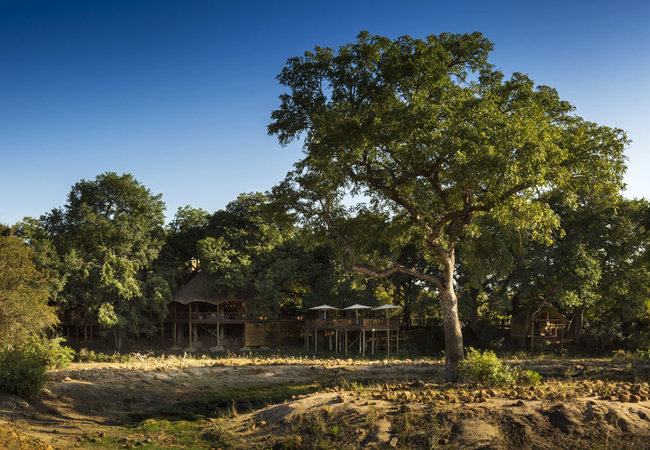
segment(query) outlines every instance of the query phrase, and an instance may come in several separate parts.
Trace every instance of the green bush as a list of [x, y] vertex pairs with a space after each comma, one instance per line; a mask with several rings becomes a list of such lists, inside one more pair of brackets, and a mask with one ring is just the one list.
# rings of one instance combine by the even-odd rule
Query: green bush
[[514, 367], [513, 371], [515, 378], [515, 382], [517, 385], [528, 386], [537, 386], [543, 377], [538, 373], [530, 370], [524, 370]]
[[487, 387], [510, 387], [514, 385], [538, 385], [542, 377], [538, 373], [528, 370], [522, 370], [517, 367], [505, 365], [496, 355], [493, 351], [487, 350], [483, 352], [474, 349], [470, 347], [466, 351], [466, 359], [459, 364], [459, 370], [461, 375], [468, 383], [481, 385]]
[[28, 345], [39, 359], [40, 359], [47, 369], [62, 369], [68, 366], [74, 360], [75, 351], [71, 348], [61, 345], [65, 340], [61, 338], [55, 338], [53, 339], [48, 339], [34, 340]]
[[24, 348], [3, 351], [0, 357], [0, 389], [5, 392], [25, 397], [36, 394], [45, 384], [48, 378], [47, 373], [47, 368], [34, 352]]
[[86, 347], [79, 350], [76, 358], [77, 362], [96, 362], [100, 363], [104, 362], [113, 363], [126, 363], [131, 362], [131, 355], [123, 355], [117, 352], [111, 355], [106, 354], [102, 352], [96, 352], [92, 350], [89, 351]]
[[42, 339], [38, 340], [34, 339], [17, 348], [5, 348], [0, 351], [0, 390], [8, 393], [26, 397], [36, 394], [45, 384], [48, 380], [47, 371], [52, 368], [62, 368], [68, 365], [72, 360], [74, 352], [71, 348], [61, 346], [62, 339]]

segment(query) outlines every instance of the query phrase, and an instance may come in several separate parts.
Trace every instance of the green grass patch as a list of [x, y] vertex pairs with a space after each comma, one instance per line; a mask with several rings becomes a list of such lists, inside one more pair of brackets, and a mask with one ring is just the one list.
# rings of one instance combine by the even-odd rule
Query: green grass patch
[[302, 385], [290, 385], [255, 388], [240, 388], [208, 393], [199, 398], [161, 408], [156, 408], [129, 414], [130, 424], [140, 424], [152, 419], [159, 421], [179, 421], [194, 422], [201, 419], [220, 417], [229, 417], [236, 414], [260, 409], [269, 405], [278, 404], [297, 396], [310, 394], [323, 389], [323, 385], [319, 383]]

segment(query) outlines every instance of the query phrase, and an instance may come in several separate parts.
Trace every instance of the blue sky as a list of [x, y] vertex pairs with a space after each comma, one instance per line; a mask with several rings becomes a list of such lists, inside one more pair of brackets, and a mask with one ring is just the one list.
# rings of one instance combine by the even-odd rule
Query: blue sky
[[283, 148], [265, 133], [271, 111], [279, 105], [278, 97], [283, 91], [275, 79], [288, 58], [312, 49], [315, 45], [335, 47], [353, 41], [361, 29], [394, 38], [406, 34], [419, 38], [447, 31], [458, 33], [480, 31], [496, 45], [490, 61], [508, 75], [516, 71], [529, 74], [536, 83], [552, 86], [586, 119], [626, 130], [633, 141], [628, 151], [627, 197], [650, 197], [650, 105], [650, 2], [644, 1], [445, 1], [331, 1], [105, 0], [56, 1], [0, 0], [0, 223], [12, 224], [26, 216], [36, 217], [64, 203], [73, 183], [109, 171], [131, 174], [154, 193], [162, 193], [170, 219], [178, 207], [188, 204], [214, 212], [243, 192], [265, 191], [281, 180], [301, 155], [298, 144]]

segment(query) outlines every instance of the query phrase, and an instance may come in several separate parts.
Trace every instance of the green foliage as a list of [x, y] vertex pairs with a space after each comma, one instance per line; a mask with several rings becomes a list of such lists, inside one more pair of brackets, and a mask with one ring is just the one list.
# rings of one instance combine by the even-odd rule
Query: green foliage
[[110, 355], [102, 352], [95, 352], [94, 350], [90, 350], [90, 351], [86, 348], [81, 348], [76, 355], [76, 362], [94, 362], [123, 363], [127, 363], [132, 361], [132, 357], [129, 355], [120, 354], [118, 351]]
[[17, 237], [11, 236], [0, 236], [0, 346], [19, 346], [40, 335], [47, 329], [52, 327], [58, 322], [53, 308], [48, 305], [48, 296], [47, 281], [41, 272], [37, 270], [34, 261], [35, 253]]
[[0, 356], [0, 389], [6, 393], [15, 394], [23, 397], [27, 397], [36, 394], [44, 386], [48, 379], [47, 372], [47, 368], [36, 354], [28, 349], [22, 348], [17, 349], [5, 350]]
[[[590, 123], [575, 115], [573, 106], [561, 99], [555, 89], [536, 85], [528, 76], [517, 72], [508, 80], [487, 61], [494, 45], [479, 33], [432, 35], [420, 40], [405, 36], [393, 39], [362, 32], [355, 41], [335, 49], [318, 47], [290, 60], [277, 78], [289, 91], [282, 95], [267, 130], [283, 145], [302, 138], [305, 156], [277, 191], [289, 194], [294, 212], [309, 227], [335, 238], [344, 247], [352, 269], [380, 279], [399, 272], [438, 288], [445, 323], [448, 378], [456, 380], [456, 365], [462, 357], [462, 339], [454, 290], [455, 248], [460, 239], [478, 234], [481, 217], [489, 214], [496, 223], [510, 225], [518, 232], [527, 233], [532, 241], [550, 243], [554, 232], [560, 228], [559, 217], [548, 204], [548, 193], [558, 189], [570, 197], [579, 190], [616, 194], [622, 186], [627, 137], [622, 130]], [[407, 244], [414, 244], [422, 264], [414, 267], [399, 263], [399, 253]], [[357, 195], [369, 204], [345, 206], [347, 194]], [[565, 297], [573, 302], [576, 297], [568, 293]], [[586, 260], [586, 272], [594, 261]], [[344, 226], [355, 221], [356, 227]]]
[[487, 350], [483, 352], [469, 347], [466, 352], [466, 359], [459, 364], [459, 370], [462, 376], [469, 383], [481, 385], [487, 387], [509, 387], [515, 385], [528, 385], [530, 386], [539, 384], [541, 377], [538, 373], [528, 370], [522, 370], [517, 367], [505, 365], [496, 355], [493, 351]]
[[75, 350], [61, 346], [62, 339], [33, 339], [21, 346], [11, 348], [5, 347], [0, 353], [0, 390], [8, 393], [26, 397], [36, 394], [45, 384], [48, 380], [47, 370], [54, 368], [63, 368], [71, 363]]
[[125, 331], [150, 331], [152, 324], [142, 312], [151, 309], [157, 312], [163, 311], [170, 297], [169, 286], [159, 280], [152, 284], [148, 274], [162, 246], [164, 214], [164, 205], [160, 195], [153, 194], [128, 174], [118, 175], [111, 172], [97, 176], [93, 181], [82, 180], [74, 185], [68, 196], [68, 202], [63, 208], [55, 209], [41, 218], [44, 228], [51, 236], [58, 253], [63, 256], [66, 285], [60, 296], [66, 306], [77, 306], [96, 316], [103, 327], [114, 331], [118, 350], [122, 342], [122, 336]]

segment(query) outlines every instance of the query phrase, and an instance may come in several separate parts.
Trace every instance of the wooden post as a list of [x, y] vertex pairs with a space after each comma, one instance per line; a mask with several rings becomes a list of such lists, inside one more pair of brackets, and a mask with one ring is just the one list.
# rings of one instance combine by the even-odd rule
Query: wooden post
[[346, 357], [348, 354], [348, 331], [346, 328], [345, 333], [345, 351]]
[[390, 358], [390, 327], [387, 331], [387, 354]]
[[397, 335], [396, 348], [396, 355], [399, 355], [399, 343], [400, 331], [399, 327], [396, 331]]
[[339, 330], [335, 330], [335, 354], [338, 354], [339, 346]]
[[217, 322], [216, 326], [217, 332], [217, 344], [219, 347], [220, 343], [220, 325], [218, 321]]
[[366, 357], [365, 356], [366, 348], [366, 332], [365, 328], [362, 332], [363, 342], [361, 343], [362, 349], [362, 356]]
[[534, 321], [535, 320], [531, 321], [531, 354], [535, 353], [534, 352]]
[[173, 340], [174, 347], [178, 346], [177, 345], [177, 325], [176, 321], [174, 321], [172, 326]]
[[375, 352], [375, 329], [372, 329], [371, 352], [374, 356]]

